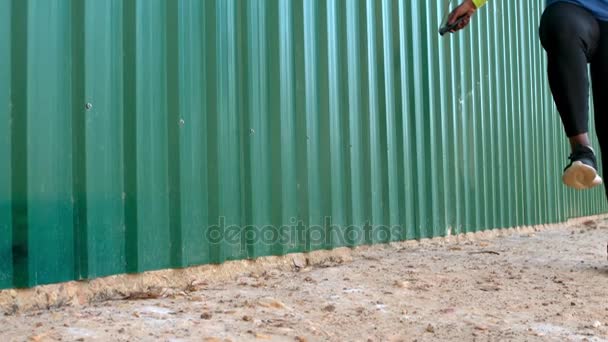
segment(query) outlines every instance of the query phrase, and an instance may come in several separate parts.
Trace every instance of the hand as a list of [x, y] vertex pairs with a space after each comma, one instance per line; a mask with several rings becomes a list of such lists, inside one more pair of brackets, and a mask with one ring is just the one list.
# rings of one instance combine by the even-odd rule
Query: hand
[[462, 4], [455, 8], [450, 14], [448, 18], [448, 24], [451, 24], [458, 20], [459, 18], [464, 17], [464, 18], [455, 29], [450, 32], [461, 30], [467, 26], [470, 22], [471, 18], [477, 9], [475, 5], [473, 4], [472, 0], [464, 0]]

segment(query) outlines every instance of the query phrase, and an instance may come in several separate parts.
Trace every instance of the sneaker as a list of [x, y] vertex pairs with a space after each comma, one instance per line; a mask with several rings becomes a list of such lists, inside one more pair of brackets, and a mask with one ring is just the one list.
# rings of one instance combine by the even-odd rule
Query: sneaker
[[596, 186], [602, 184], [602, 180], [597, 173], [597, 167], [596, 158], [593, 149], [587, 146], [577, 144], [569, 158], [571, 163], [564, 169], [564, 171], [562, 179], [564, 184], [575, 189], [588, 189]]

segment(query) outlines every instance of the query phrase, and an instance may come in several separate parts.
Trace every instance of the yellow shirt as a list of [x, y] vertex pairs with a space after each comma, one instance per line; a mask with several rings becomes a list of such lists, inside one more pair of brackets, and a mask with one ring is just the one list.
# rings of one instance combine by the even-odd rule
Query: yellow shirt
[[488, 0], [472, 0], [474, 4], [477, 7], [475, 8], [479, 8], [484, 5], [487, 1]]

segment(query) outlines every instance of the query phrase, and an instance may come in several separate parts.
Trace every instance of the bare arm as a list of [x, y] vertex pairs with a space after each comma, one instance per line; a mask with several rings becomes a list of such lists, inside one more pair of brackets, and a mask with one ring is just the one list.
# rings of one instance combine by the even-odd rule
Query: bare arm
[[458, 24], [453, 32], [460, 30], [464, 28], [469, 24], [472, 17], [478, 8], [484, 5], [487, 0], [465, 0], [451, 12], [448, 18], [448, 24], [451, 24], [457, 21], [459, 18], [464, 17], [464, 19]]

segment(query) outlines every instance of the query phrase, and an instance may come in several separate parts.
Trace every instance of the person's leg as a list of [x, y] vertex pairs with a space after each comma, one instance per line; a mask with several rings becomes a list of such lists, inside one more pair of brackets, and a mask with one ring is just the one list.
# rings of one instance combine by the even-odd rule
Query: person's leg
[[588, 127], [588, 109], [589, 87], [587, 65], [596, 48], [599, 37], [599, 26], [597, 20], [586, 10], [573, 4], [560, 2], [549, 6], [542, 15], [540, 27], [540, 40], [547, 53], [549, 83], [568, 138], [587, 133]]
[[565, 170], [563, 180], [566, 185], [580, 189], [588, 188], [600, 184], [601, 180], [597, 175], [594, 152], [589, 148], [588, 131], [588, 102], [589, 94], [588, 63], [594, 55], [599, 39], [599, 23], [591, 13], [579, 6], [567, 3], [559, 2], [548, 7], [542, 15], [540, 26], [540, 40], [547, 53], [549, 84], [567, 136], [572, 146], [571, 164]]
[[[600, 36], [598, 46], [591, 62], [591, 71], [593, 87], [596, 131], [600, 145], [602, 161], [602, 173], [605, 173], [608, 166], [608, 132], [606, 132], [608, 121], [608, 22], [599, 22], [600, 28]], [[608, 197], [608, 184], [605, 184], [606, 193]]]
[[577, 145], [589, 146], [592, 144], [591, 143], [589, 139], [588, 133], [583, 133], [568, 137], [572, 152], [573, 151]]

